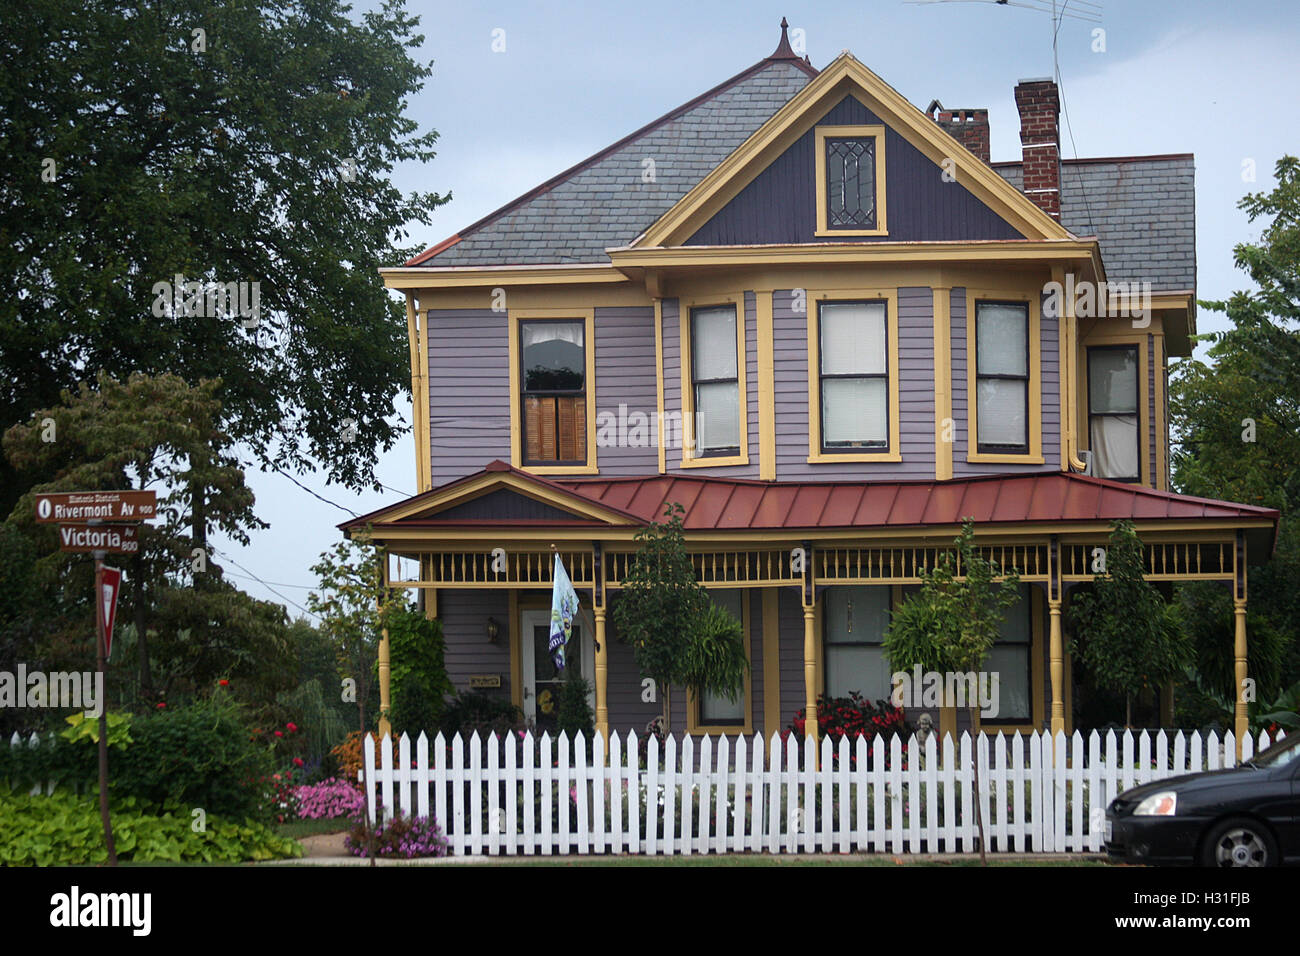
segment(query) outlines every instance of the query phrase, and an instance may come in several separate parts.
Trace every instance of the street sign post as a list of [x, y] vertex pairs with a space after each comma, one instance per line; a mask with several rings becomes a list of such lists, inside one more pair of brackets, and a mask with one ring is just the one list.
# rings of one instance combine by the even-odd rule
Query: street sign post
[[136, 525], [112, 525], [68, 524], [59, 526], [60, 549], [64, 552], [75, 553], [92, 553], [96, 551], [103, 551], [110, 554], [137, 554], [139, 549], [138, 529]]
[[104, 491], [37, 494], [35, 501], [35, 519], [37, 523], [82, 523], [92, 520], [110, 522], [137, 522], [152, 519], [156, 512], [156, 492], [152, 490]]

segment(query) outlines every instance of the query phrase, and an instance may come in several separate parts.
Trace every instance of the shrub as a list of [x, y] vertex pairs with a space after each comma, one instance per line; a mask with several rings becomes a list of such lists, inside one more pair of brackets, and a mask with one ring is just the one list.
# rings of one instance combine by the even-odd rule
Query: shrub
[[258, 744], [240, 706], [223, 694], [185, 706], [165, 709], [134, 719], [130, 729], [132, 743], [112, 761], [113, 792], [138, 798], [145, 807], [155, 810], [171, 803], [204, 809], [208, 814], [235, 818], [267, 818], [272, 809], [257, 781], [273, 771], [273, 757], [266, 746]]
[[[300, 856], [303, 848], [293, 840], [278, 836], [263, 825], [250, 821], [239, 822], [208, 815], [203, 830], [196, 832], [187, 807], [157, 815], [142, 812], [133, 798], [115, 802], [112, 821], [118, 859], [137, 862], [236, 862]], [[104, 863], [107, 858], [97, 800], [58, 792], [50, 796], [16, 796], [0, 801], [0, 865], [17, 866], [88, 865]]]
[[444, 642], [441, 622], [427, 619], [417, 608], [408, 607], [391, 610], [386, 620], [390, 638], [391, 694], [390, 720], [396, 732], [408, 732], [413, 738], [423, 731], [431, 736], [435, 734], [441, 722], [445, 696], [454, 690], [446, 674], [444, 662]]
[[[820, 694], [817, 704], [817, 720], [819, 736], [831, 739], [835, 747], [835, 759], [838, 760], [838, 745], [841, 738], [848, 737], [850, 746], [850, 761], [855, 763], [857, 737], [864, 737], [869, 749], [878, 733], [887, 739], [895, 734], [902, 735], [907, 731], [903, 710], [884, 700], [872, 703], [855, 692], [846, 697], [833, 698]], [[794, 715], [791, 726], [782, 735], [783, 743], [792, 732], [802, 742], [807, 730], [805, 708], [801, 708]]]
[[[447, 855], [448, 842], [433, 817], [406, 817], [399, 814], [375, 827], [373, 836], [375, 856], [393, 858], [442, 857]], [[364, 821], [356, 820], [345, 839], [345, 848], [354, 856], [367, 857], [367, 841]]]
[[295, 791], [298, 817], [304, 819], [331, 819], [358, 816], [364, 809], [364, 795], [356, 786], [345, 780], [336, 778], [315, 784], [296, 787]]
[[466, 741], [476, 730], [483, 739], [490, 733], [495, 733], [500, 737], [528, 729], [520, 709], [507, 700], [478, 691], [461, 692], [447, 704], [440, 729], [449, 741], [458, 732]]
[[557, 712], [558, 731], [567, 733], [572, 740], [578, 732], [583, 733], [586, 741], [591, 742], [594, 735], [594, 715], [590, 706], [588, 697], [591, 685], [574, 670], [569, 669], [560, 691]]

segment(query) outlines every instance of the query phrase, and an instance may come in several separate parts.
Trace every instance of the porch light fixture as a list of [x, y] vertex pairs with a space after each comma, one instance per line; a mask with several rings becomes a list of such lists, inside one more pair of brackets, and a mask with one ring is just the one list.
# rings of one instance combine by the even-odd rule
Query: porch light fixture
[[493, 617], [489, 616], [487, 619], [487, 624], [486, 628], [489, 642], [496, 642], [499, 632], [498, 624]]

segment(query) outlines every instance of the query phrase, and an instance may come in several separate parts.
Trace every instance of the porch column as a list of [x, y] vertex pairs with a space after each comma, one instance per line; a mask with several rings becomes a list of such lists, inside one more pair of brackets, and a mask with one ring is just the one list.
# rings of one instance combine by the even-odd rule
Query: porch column
[[1234, 729], [1236, 760], [1241, 761], [1244, 737], [1249, 733], [1247, 703], [1244, 694], [1248, 674], [1247, 659], [1246, 607], [1247, 573], [1244, 532], [1237, 530], [1234, 552], [1234, 609], [1235, 629], [1234, 652]]
[[601, 734], [604, 748], [608, 748], [609, 730], [607, 699], [607, 677], [608, 663], [606, 629], [606, 596], [602, 544], [598, 541], [592, 541], [593, 567], [593, 606], [595, 653], [595, 729]]
[[607, 741], [609, 736], [609, 728], [607, 698], [607, 651], [606, 628], [606, 609], [602, 606], [598, 606], [593, 609], [596, 648], [595, 655], [595, 685], [596, 707], [595, 719], [597, 731], [602, 735], [602, 739]]
[[378, 673], [380, 697], [380, 716], [378, 727], [380, 737], [391, 734], [391, 724], [388, 717], [390, 705], [390, 642], [388, 628], [381, 629], [381, 637], [378, 650]]
[[1054, 742], [1057, 734], [1065, 732], [1064, 681], [1064, 658], [1061, 614], [1062, 610], [1062, 598], [1059, 539], [1053, 534], [1049, 539], [1048, 560], [1049, 653], [1051, 692], [1051, 709], [1050, 730]]
[[816, 647], [815, 604], [805, 604], [803, 608], [804, 624], [804, 666], [805, 688], [805, 733], [812, 736], [815, 742], [818, 738], [817, 696], [816, 685]]

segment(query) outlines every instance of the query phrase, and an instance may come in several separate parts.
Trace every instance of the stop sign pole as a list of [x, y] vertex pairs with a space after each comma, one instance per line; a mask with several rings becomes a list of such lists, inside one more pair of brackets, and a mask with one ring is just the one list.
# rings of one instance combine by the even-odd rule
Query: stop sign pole
[[[107, 707], [102, 700], [98, 722], [98, 773], [100, 814], [103, 827], [109, 866], [117, 866], [117, 859], [109, 809], [108, 790], [108, 734]], [[95, 592], [97, 665], [99, 686], [106, 688], [106, 655], [105, 650], [106, 624], [103, 588], [104, 550], [95, 550], [93, 554], [95, 565], [94, 588]]]

